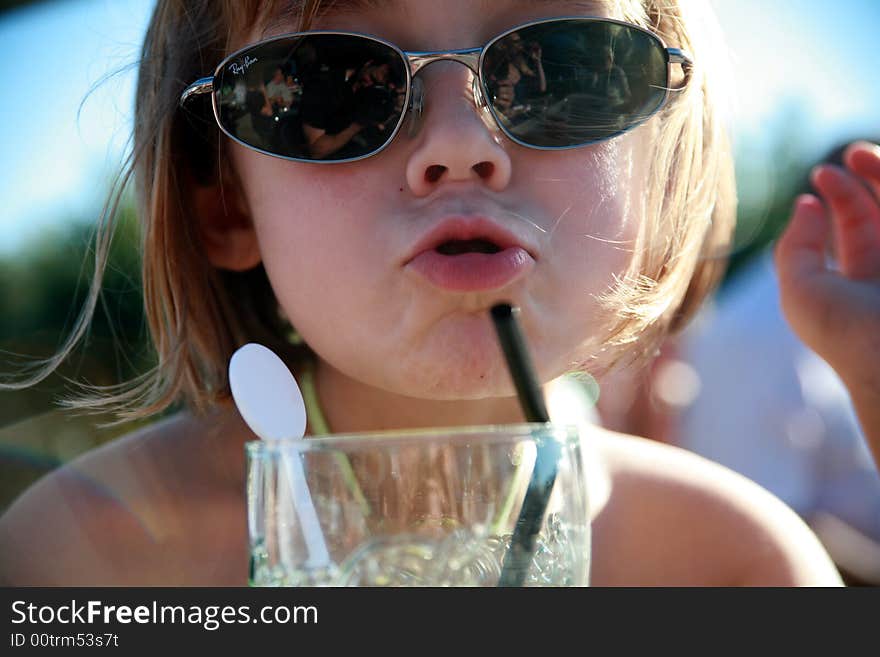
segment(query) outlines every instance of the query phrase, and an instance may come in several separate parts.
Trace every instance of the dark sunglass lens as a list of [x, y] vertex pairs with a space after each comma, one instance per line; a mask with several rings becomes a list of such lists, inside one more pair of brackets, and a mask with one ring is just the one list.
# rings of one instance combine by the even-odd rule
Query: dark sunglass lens
[[600, 140], [619, 134], [650, 117], [661, 105], [665, 97], [668, 74], [666, 51], [658, 40], [649, 34], [632, 27], [611, 22], [572, 19], [542, 23], [522, 28], [498, 40], [487, 49], [483, 62], [483, 77], [494, 113], [504, 128], [516, 138], [532, 146], [547, 147], [569, 147]]
[[381, 148], [392, 137], [404, 110], [407, 75], [402, 57], [389, 46], [368, 38], [345, 35], [314, 34], [279, 39], [245, 50], [227, 63], [214, 79], [214, 86], [221, 125], [235, 139], [269, 154], [302, 159], [337, 161], [365, 156]]

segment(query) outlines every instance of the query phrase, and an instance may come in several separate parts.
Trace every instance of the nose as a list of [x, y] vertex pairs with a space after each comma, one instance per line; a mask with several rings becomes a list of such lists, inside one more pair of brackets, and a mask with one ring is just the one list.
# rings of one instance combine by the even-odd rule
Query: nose
[[511, 177], [511, 161], [499, 138], [500, 132], [476, 105], [473, 92], [474, 74], [468, 67], [455, 62], [435, 62], [421, 71], [424, 94], [424, 106], [421, 117], [412, 117], [420, 122], [415, 144], [408, 159], [406, 172], [407, 184], [415, 196], [427, 196], [442, 185], [454, 182], [470, 182], [485, 186], [494, 191], [506, 189]]

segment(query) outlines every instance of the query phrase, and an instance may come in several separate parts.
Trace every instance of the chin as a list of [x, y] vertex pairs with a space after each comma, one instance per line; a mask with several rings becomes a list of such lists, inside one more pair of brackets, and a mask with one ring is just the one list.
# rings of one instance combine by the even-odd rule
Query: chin
[[424, 390], [431, 398], [444, 399], [479, 398], [512, 394], [512, 387], [504, 358], [493, 325], [484, 317], [458, 316], [439, 323], [426, 335], [419, 348], [413, 350], [401, 364], [405, 366], [404, 378], [413, 380], [419, 390]]
[[477, 348], [446, 353], [441, 357], [408, 360], [399, 369], [388, 373], [382, 387], [400, 395], [438, 401], [473, 400], [515, 396], [516, 392], [509, 371], [500, 350], [493, 344], [493, 348], [481, 350]]
[[515, 396], [515, 390], [506, 373], [501, 377], [483, 375], [470, 378], [459, 373], [454, 373], [444, 378], [425, 376], [419, 376], [414, 379], [409, 377], [398, 385], [389, 386], [393, 392], [402, 396], [434, 401], [471, 401]]
[[[387, 354], [382, 367], [370, 371], [386, 371], [379, 386], [398, 394], [426, 399], [441, 400], [483, 399], [515, 396], [516, 392], [493, 324], [485, 317], [459, 315], [448, 317], [437, 323], [415, 344], [410, 344], [398, 354]], [[543, 382], [549, 381], [565, 371], [571, 359], [561, 358], [563, 350], [555, 348], [548, 351], [542, 340], [533, 341], [528, 346], [533, 363], [538, 369], [538, 377]]]
[[516, 392], [505, 367], [500, 370], [470, 370], [465, 367], [455, 371], [441, 372], [433, 377], [424, 377], [418, 389], [423, 391], [421, 397], [439, 401], [472, 400], [507, 397], [514, 396]]

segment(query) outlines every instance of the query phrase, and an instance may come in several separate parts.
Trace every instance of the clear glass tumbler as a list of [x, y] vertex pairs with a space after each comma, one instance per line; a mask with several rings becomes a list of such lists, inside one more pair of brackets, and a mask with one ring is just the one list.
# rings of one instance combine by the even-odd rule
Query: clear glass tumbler
[[519, 424], [327, 436], [295, 440], [248, 442], [247, 447], [247, 494], [250, 552], [250, 584], [256, 586], [497, 586], [540, 450], [542, 464], [551, 453], [557, 465], [543, 481], [550, 496], [523, 583], [527, 586], [587, 586], [590, 562], [590, 522], [579, 427], [547, 424]]

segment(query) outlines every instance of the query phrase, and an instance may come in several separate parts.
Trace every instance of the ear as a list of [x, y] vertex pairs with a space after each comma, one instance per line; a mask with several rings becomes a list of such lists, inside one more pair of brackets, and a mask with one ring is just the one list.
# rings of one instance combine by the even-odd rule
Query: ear
[[256, 267], [261, 261], [258, 241], [248, 209], [238, 185], [234, 183], [221, 186], [217, 185], [195, 185], [193, 200], [197, 218], [199, 235], [206, 254], [212, 265], [219, 269], [234, 271], [245, 271]]

